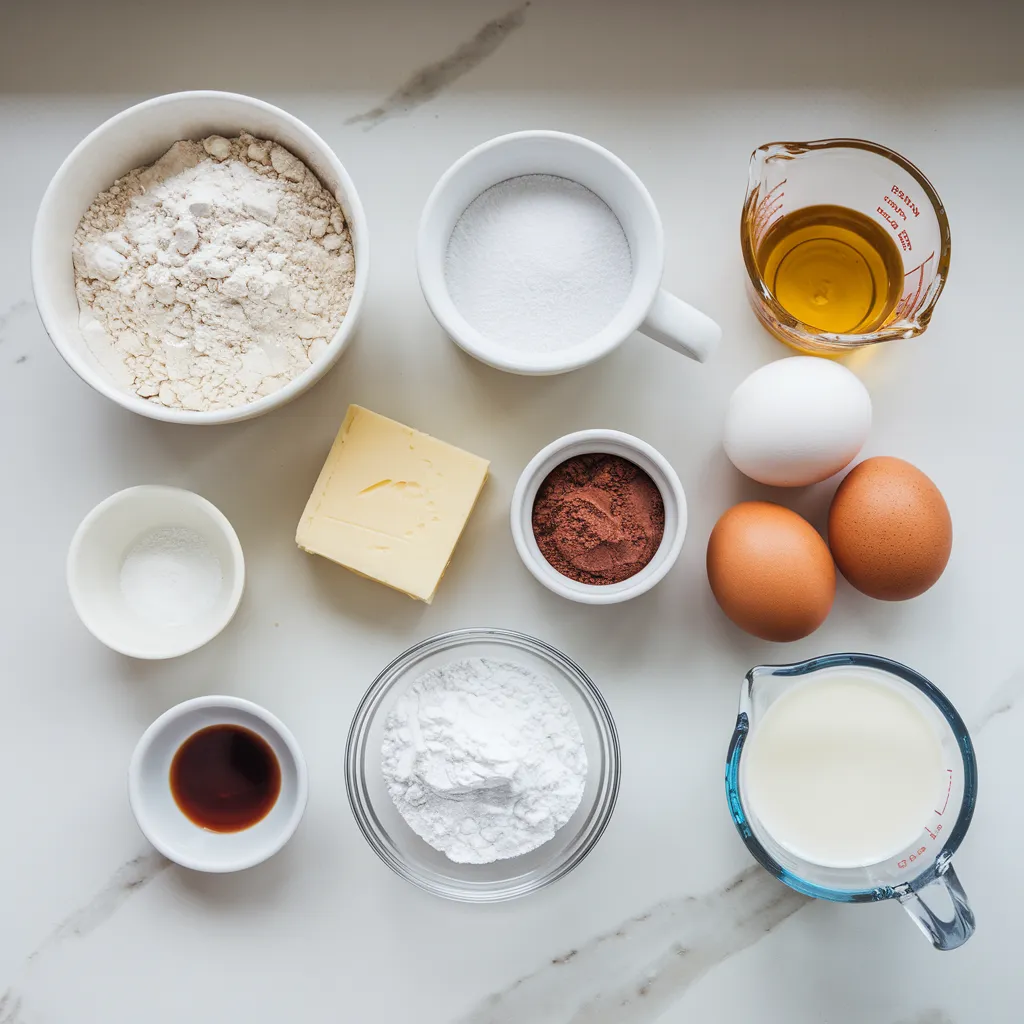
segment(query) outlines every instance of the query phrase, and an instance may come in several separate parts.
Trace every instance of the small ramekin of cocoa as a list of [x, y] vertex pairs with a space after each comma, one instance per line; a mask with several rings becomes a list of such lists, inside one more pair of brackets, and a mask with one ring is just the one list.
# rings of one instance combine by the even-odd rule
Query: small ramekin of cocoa
[[549, 590], [571, 600], [588, 604], [609, 604], [627, 601], [651, 589], [669, 572], [681, 550], [687, 526], [686, 498], [678, 476], [667, 460], [649, 444], [629, 434], [609, 429], [592, 429], [569, 434], [549, 444], [532, 459], [519, 478], [511, 503], [511, 526], [514, 543], [527, 569]]

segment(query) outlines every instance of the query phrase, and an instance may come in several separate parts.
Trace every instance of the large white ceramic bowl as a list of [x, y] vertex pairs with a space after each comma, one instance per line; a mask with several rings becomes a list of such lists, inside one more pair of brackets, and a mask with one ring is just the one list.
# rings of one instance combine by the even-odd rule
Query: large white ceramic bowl
[[[45, 193], [38, 212], [33, 235], [31, 267], [34, 295], [40, 315], [52, 342], [71, 368], [94, 389], [127, 409], [158, 420], [197, 424], [215, 424], [249, 419], [286, 404], [316, 383], [336, 362], [352, 336], [362, 310], [367, 284], [369, 249], [365, 213], [353, 183], [342, 163], [319, 135], [286, 111], [249, 96], [215, 91], [191, 91], [160, 96], [128, 108], [99, 126], [77, 145], [58, 170]], [[355, 284], [348, 312], [325, 352], [306, 371], [269, 396], [238, 407], [207, 412], [171, 409], [118, 387], [93, 356], [81, 335], [71, 255], [73, 234], [83, 215], [97, 195], [130, 170], [153, 162], [177, 140], [219, 134], [230, 138], [242, 131], [278, 142], [303, 160], [341, 203], [351, 234], [355, 264]]]

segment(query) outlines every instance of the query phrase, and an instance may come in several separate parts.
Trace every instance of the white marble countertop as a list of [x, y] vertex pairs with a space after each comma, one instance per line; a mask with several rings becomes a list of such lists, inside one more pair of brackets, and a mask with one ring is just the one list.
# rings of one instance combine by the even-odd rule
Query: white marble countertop
[[[120, 2], [7, 5], [0, 34], [0, 409], [4, 453], [0, 673], [0, 1023], [5, 1024], [169, 1024], [187, 1020], [523, 1024], [757, 1021], [761, 1024], [1000, 1024], [1018, 1021], [1024, 986], [1015, 916], [1021, 910], [1016, 732], [1024, 723], [1021, 624], [1024, 347], [1018, 313], [1024, 106], [1022, 8], [1008, 2], [778, 5], [538, 0], [509, 12], [507, 0], [246, 4], [183, 0], [161, 10]], [[199, 86], [247, 91], [287, 108], [322, 133], [348, 167], [365, 201], [375, 251], [367, 310], [353, 348], [322, 384], [286, 409], [243, 425], [202, 429], [159, 424], [124, 412], [83, 385], [52, 349], [33, 308], [27, 257], [35, 208], [56, 166], [85, 132], [124, 106], [159, 92]], [[786, 647], [761, 643], [732, 628], [713, 603], [703, 570], [705, 541], [717, 516], [736, 499], [770, 493], [740, 478], [720, 449], [726, 399], [743, 375], [786, 351], [762, 332], [745, 304], [737, 226], [749, 151], [768, 139], [863, 135], [899, 149], [928, 173], [947, 205], [953, 233], [952, 275], [928, 334], [854, 362], [874, 397], [875, 424], [865, 453], [904, 456], [936, 479], [951, 508], [957, 534], [948, 572], [929, 594], [904, 605], [873, 603], [841, 582], [832, 617], [812, 638]], [[351, 711], [376, 671], [410, 643], [441, 630], [491, 624], [537, 634], [582, 662], [608, 697], [622, 735], [624, 776], [618, 809], [598, 848], [572, 875], [534, 896], [504, 906], [460, 906], [421, 893], [380, 864], [354, 826], [343, 790], [342, 751]], [[728, 817], [721, 775], [740, 682], [749, 666], [851, 648], [905, 660], [944, 688], [973, 727], [982, 771], [979, 810], [956, 864], [979, 918], [977, 935], [959, 952], [936, 954], [895, 904], [851, 908], [802, 900], [753, 866]], [[632, 164], [659, 203], [669, 240], [665, 284], [716, 317], [726, 332], [718, 356], [701, 367], [636, 336], [603, 363], [554, 379], [520, 379], [489, 370], [459, 353], [432, 320], [417, 287], [412, 247], [419, 210], [438, 175], [462, 152], [490, 136], [526, 127], [553, 127], [593, 137]], [[249, 696], [283, 717], [304, 747], [312, 777], [308, 814], [291, 844], [271, 862], [236, 876], [205, 876], [168, 866], [148, 851], [126, 805], [125, 769], [135, 741], [154, 716], [181, 700], [211, 691]], [[236, 622], [206, 649], [167, 664], [132, 662], [101, 647], [76, 620], [63, 585], [66, 544], [82, 515], [109, 492], [143, 481], [182, 485], [210, 497], [235, 524], [248, 559], [249, 586]], [[506, 510], [519, 469], [552, 437], [587, 426], [619, 427], [649, 440], [673, 461], [690, 496], [690, 531], [679, 565], [657, 590], [625, 607], [578, 608], [540, 589], [517, 560]], [[359, 402], [493, 459], [493, 476], [434, 605], [428, 608], [296, 550], [293, 528], [348, 401]], [[819, 525], [832, 485], [790, 496]]]

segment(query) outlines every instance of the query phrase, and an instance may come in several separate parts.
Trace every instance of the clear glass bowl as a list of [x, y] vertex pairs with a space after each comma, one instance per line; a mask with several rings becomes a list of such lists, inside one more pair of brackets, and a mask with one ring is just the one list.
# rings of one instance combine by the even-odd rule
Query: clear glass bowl
[[[375, 680], [357, 707], [347, 740], [345, 774], [349, 801], [358, 826], [374, 851], [398, 874], [433, 894], [465, 902], [498, 902], [526, 895], [565, 876], [591, 852], [608, 824], [616, 802], [620, 780], [620, 749], [615, 725], [603, 696], [585, 672], [566, 656], [541, 641], [519, 633], [479, 627], [443, 633], [420, 642], [395, 659]], [[397, 698], [424, 672], [451, 661], [472, 656], [509, 660], [546, 676], [560, 689], [579, 721], [588, 757], [588, 777], [582, 800], [573, 817], [546, 843], [524, 855], [483, 865], [454, 863], [415, 834], [399, 814], [387, 790], [381, 768], [381, 750], [385, 722]]]

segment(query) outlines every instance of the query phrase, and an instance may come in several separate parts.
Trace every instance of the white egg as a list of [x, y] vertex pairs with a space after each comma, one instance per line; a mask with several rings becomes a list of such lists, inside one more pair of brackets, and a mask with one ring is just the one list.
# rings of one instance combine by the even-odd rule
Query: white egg
[[868, 437], [872, 415], [870, 396], [862, 382], [840, 363], [816, 357], [790, 357], [765, 365], [746, 378], [734, 391], [727, 414], [723, 442], [728, 457], [742, 473], [763, 484], [778, 486], [803, 486], [822, 481], [844, 468], [855, 458]]

